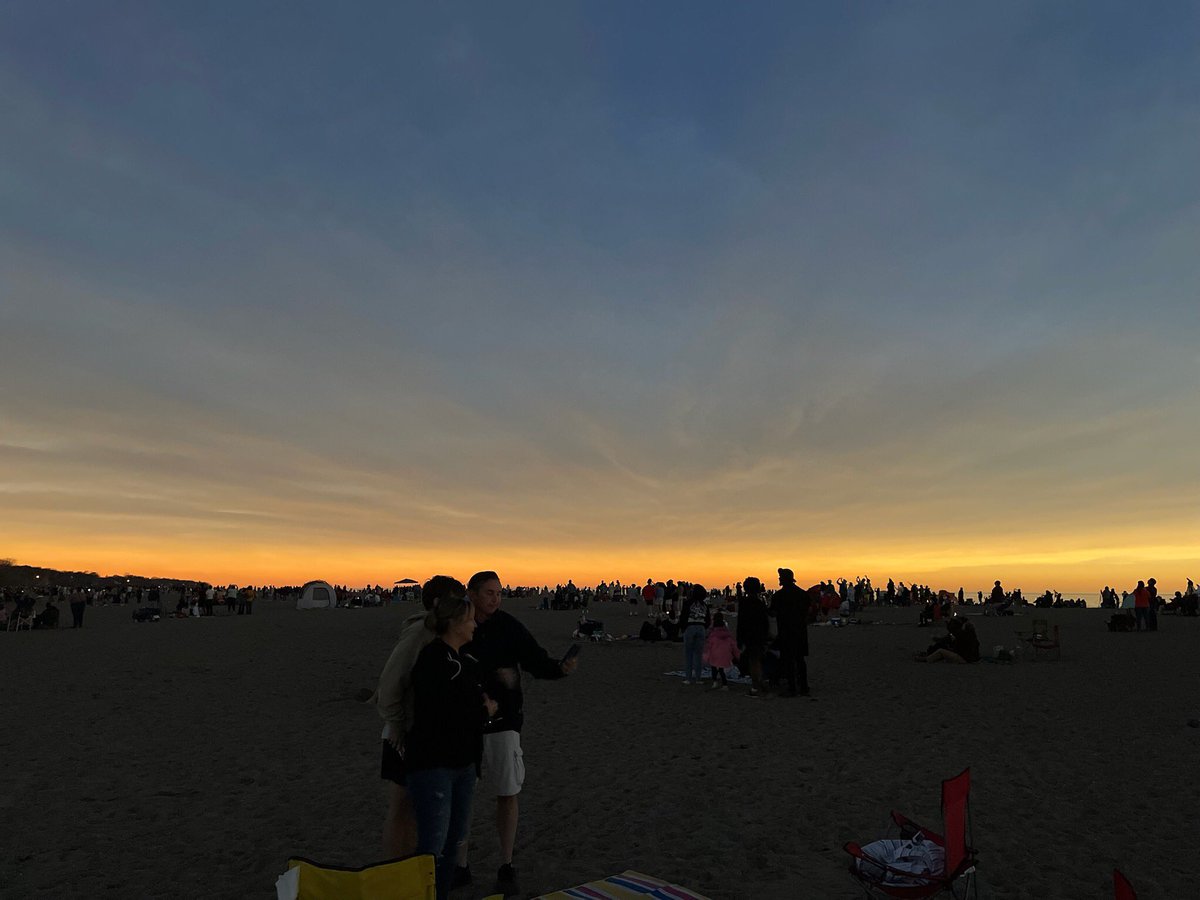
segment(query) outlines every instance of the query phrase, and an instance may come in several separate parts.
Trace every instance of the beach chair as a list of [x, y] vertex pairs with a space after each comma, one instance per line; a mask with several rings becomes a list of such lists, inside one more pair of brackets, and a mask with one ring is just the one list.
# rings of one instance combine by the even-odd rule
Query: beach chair
[[[916, 823], [894, 810], [891, 814], [892, 821], [900, 830], [900, 840], [880, 840], [864, 847], [852, 842], [843, 847], [851, 856], [850, 872], [869, 897], [883, 897], [910, 900], [937, 896], [945, 892], [954, 898], [977, 897], [976, 872], [977, 858], [971, 842], [969, 808], [970, 769], [942, 782], [941, 801], [944, 833], [939, 834]], [[899, 864], [900, 859], [909, 860], [923, 857], [933, 862], [925, 871], [908, 864]]]
[[7, 625], [8, 631], [18, 631], [23, 628], [28, 631], [31, 631], [35, 617], [35, 607], [32, 605], [18, 605], [10, 614]]
[[322, 864], [303, 858], [289, 858], [287, 871], [276, 880], [276, 900], [436, 900], [435, 865], [433, 855], [424, 854], [358, 867], [346, 867]]
[[686, 888], [633, 871], [627, 872], [539, 896], [536, 900], [576, 900], [580, 898], [603, 898], [607, 900], [689, 900], [708, 900], [705, 897]]
[[1047, 620], [1037, 619], [1032, 621], [1032, 629], [1028, 631], [1018, 631], [1017, 636], [1032, 648], [1035, 661], [1044, 653], [1048, 658], [1057, 659], [1061, 658], [1061, 639], [1058, 625], [1050, 626]]
[[1118, 869], [1113, 869], [1114, 895], [1115, 900], [1137, 900], [1137, 895], [1128, 879]]

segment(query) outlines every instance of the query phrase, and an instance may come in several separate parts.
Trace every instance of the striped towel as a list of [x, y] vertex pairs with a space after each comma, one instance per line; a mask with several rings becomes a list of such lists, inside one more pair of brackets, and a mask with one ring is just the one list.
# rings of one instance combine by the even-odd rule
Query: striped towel
[[568, 897], [574, 900], [644, 900], [649, 897], [658, 900], [708, 900], [704, 896], [676, 885], [633, 871], [626, 872], [572, 888], [543, 895], [539, 900], [563, 900]]

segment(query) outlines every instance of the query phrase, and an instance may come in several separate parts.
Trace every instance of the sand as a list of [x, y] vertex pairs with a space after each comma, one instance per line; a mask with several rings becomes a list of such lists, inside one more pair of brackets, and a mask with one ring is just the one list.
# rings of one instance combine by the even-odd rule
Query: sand
[[[631, 868], [683, 883], [714, 898], [852, 898], [842, 843], [879, 836], [891, 807], [937, 825], [939, 781], [971, 766], [975, 841], [981, 853], [981, 896], [1000, 898], [1111, 898], [1111, 868], [1122, 867], [1144, 899], [1195, 896], [1198, 871], [1193, 846], [1200, 796], [1194, 774], [1200, 731], [1185, 724], [1200, 714], [1200, 620], [1162, 617], [1159, 634], [1109, 634], [1100, 610], [1050, 610], [1043, 615], [1062, 626], [1062, 661], [962, 667], [917, 665], [910, 658], [932, 635], [910, 624], [916, 611], [866, 612], [890, 624], [811, 629], [810, 673], [816, 700], [751, 700], [742, 688], [712, 693], [661, 674], [682, 665], [682, 645], [632, 642], [585, 646], [578, 674], [562, 682], [529, 684], [524, 741], [528, 772], [515, 860], [528, 895]], [[84, 631], [0, 635], [3, 693], [0, 894], [5, 897], [268, 897], [290, 854], [350, 865], [377, 860], [385, 796], [378, 778], [379, 722], [354, 694], [375, 681], [407, 608], [307, 611], [259, 602], [253, 616], [133, 624], [128, 606], [90, 609]], [[455, 892], [464, 900], [484, 895], [498, 861], [489, 800], [480, 797], [472, 836], [478, 889]], [[567, 649], [575, 614], [531, 611], [526, 600], [505, 602], [554, 654]], [[982, 646], [1008, 643], [1028, 619], [977, 619]], [[613, 633], [637, 629], [625, 606], [599, 606], [595, 613]]]

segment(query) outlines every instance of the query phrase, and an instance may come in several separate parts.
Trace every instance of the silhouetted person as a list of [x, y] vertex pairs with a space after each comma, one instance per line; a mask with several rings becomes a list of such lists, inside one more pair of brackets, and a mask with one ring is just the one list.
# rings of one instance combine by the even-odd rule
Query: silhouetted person
[[763, 656], [769, 643], [770, 624], [768, 610], [762, 599], [763, 585], [757, 577], [750, 576], [739, 585], [740, 589], [744, 583], [744, 592], [739, 599], [736, 627], [736, 641], [741, 650], [739, 669], [744, 670], [752, 679], [751, 696], [758, 696], [763, 688]]
[[781, 678], [787, 680], [787, 690], [784, 696], [793, 697], [797, 695], [797, 686], [801, 695], [806, 696], [810, 695], [805, 658], [808, 652], [807, 630], [810, 596], [796, 585], [792, 569], [778, 568], [780, 589], [773, 595], [769, 614], [776, 618], [780, 656]]
[[1134, 592], [1134, 608], [1137, 631], [1149, 630], [1149, 615], [1151, 596], [1144, 582], [1139, 580]]

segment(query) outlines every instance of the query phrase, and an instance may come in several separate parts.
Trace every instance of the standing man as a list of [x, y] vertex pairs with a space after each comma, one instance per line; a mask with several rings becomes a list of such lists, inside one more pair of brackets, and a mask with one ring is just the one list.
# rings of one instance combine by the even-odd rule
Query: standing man
[[[494, 891], [507, 897], [521, 893], [512, 862], [518, 819], [518, 797], [523, 785], [525, 770], [520, 739], [523, 717], [522, 669], [536, 678], [553, 680], [569, 675], [577, 667], [577, 657], [563, 663], [550, 658], [521, 622], [500, 608], [502, 586], [496, 571], [481, 571], [472, 576], [467, 585], [467, 594], [472, 604], [477, 625], [472, 641], [463, 650], [479, 661], [485, 693], [497, 702], [499, 708], [485, 728], [480, 795], [490, 793], [496, 797], [496, 818], [501, 860]], [[459, 886], [471, 883], [471, 877], [467, 859], [467, 846], [464, 841], [460, 851], [453, 884]]]
[[1156, 578], [1150, 577], [1147, 583], [1147, 590], [1150, 596], [1149, 610], [1148, 615], [1148, 627], [1150, 631], [1157, 631], [1157, 613], [1159, 605], [1159, 595]]
[[797, 694], [797, 681], [801, 697], [810, 695], [805, 658], [808, 653], [807, 626], [811, 597], [796, 585], [794, 573], [788, 568], [778, 568], [780, 589], [771, 598], [770, 613], [776, 620], [779, 642], [782, 677], [787, 679], [787, 689], [783, 696], [794, 698]]
[[86, 606], [86, 596], [81, 589], [75, 587], [70, 596], [69, 603], [73, 618], [73, 628], [82, 628]]

